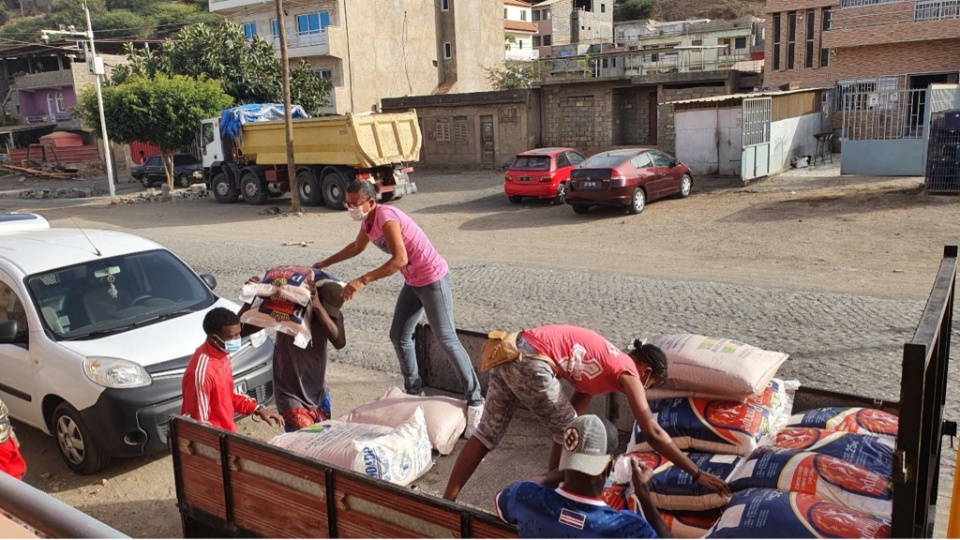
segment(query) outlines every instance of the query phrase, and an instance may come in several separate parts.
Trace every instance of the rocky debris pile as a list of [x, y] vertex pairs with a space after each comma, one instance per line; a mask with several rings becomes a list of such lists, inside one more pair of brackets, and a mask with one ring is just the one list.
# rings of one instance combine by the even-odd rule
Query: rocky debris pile
[[95, 187], [90, 188], [67, 188], [45, 189], [29, 189], [20, 191], [18, 195], [19, 199], [55, 199], [78, 198], [87, 198], [109, 194], [107, 188]]
[[202, 185], [194, 185], [192, 187], [172, 192], [172, 194], [165, 185], [160, 191], [151, 190], [134, 195], [118, 197], [115, 204], [131, 204], [144, 203], [171, 202], [175, 203], [202, 199], [209, 198], [210, 192]]

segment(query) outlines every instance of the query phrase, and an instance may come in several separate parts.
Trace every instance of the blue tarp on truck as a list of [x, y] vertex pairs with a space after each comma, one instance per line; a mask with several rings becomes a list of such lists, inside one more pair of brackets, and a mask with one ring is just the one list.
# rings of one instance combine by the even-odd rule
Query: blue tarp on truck
[[[222, 137], [236, 137], [240, 135], [242, 126], [244, 123], [284, 120], [284, 104], [248, 104], [224, 110], [221, 117], [220, 128]], [[292, 118], [310, 118], [301, 105], [293, 105], [291, 112]]]

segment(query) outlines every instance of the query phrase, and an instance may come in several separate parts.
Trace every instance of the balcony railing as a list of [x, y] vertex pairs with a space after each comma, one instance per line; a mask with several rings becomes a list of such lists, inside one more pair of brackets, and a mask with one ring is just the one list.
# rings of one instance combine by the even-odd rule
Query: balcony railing
[[[327, 45], [328, 43], [328, 35], [326, 31], [311, 33], [305, 33], [301, 34], [296, 32], [288, 32], [287, 37], [287, 46], [289, 49]], [[279, 50], [280, 46], [280, 38], [275, 36], [273, 40], [274, 49]]]
[[960, 0], [917, 0], [914, 9], [914, 21], [926, 21], [948, 19], [960, 18]]
[[25, 116], [24, 119], [28, 124], [57, 123], [69, 122], [73, 120], [72, 112], [64, 112], [45, 115], [33, 115]]
[[862, 7], [885, 4], [902, 2], [905, 0], [841, 0], [840, 8], [851, 8]]
[[73, 77], [73, 72], [69, 69], [20, 75], [14, 78], [14, 84], [17, 89], [22, 90], [29, 90], [43, 88], [55, 88], [73, 86], [74, 82]]

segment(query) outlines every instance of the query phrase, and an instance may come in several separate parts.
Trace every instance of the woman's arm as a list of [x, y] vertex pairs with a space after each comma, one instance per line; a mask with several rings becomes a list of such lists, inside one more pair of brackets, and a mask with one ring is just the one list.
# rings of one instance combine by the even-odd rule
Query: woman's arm
[[639, 428], [647, 442], [660, 454], [689, 474], [696, 477], [698, 482], [705, 487], [724, 496], [730, 496], [730, 490], [726, 483], [718, 477], [709, 473], [701, 471], [676, 445], [668, 434], [657, 424], [647, 402], [643, 385], [638, 378], [628, 373], [623, 373], [618, 378], [621, 388], [626, 396]]
[[348, 283], [343, 292], [344, 299], [349, 300], [364, 287], [371, 282], [387, 277], [399, 271], [408, 263], [408, 255], [402, 239], [401, 229], [399, 223], [394, 221], [387, 221], [383, 226], [382, 230], [391, 258], [379, 267]]
[[357, 256], [365, 250], [369, 243], [369, 238], [364, 230], [361, 228], [355, 240], [347, 245], [338, 252], [321, 261], [314, 264], [312, 268], [322, 269]]

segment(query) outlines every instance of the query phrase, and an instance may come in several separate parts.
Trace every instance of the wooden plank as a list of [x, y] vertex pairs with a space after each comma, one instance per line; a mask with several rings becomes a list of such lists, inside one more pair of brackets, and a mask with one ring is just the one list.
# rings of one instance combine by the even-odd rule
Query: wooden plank
[[431, 504], [429, 498], [422, 493], [392, 494], [386, 497], [383, 490], [378, 488], [377, 483], [368, 484], [339, 475], [336, 483], [337, 519], [338, 533], [342, 536], [353, 536], [352, 530], [361, 536], [380, 535], [399, 537], [460, 537], [460, 513], [455, 508], [440, 504]]
[[182, 503], [199, 509], [226, 520], [226, 510], [224, 497], [222, 472], [219, 464], [203, 457], [184, 453], [180, 456], [182, 475], [184, 500]]
[[[324, 487], [326, 479], [326, 473], [318, 462], [309, 463], [293, 460], [290, 453], [273, 446], [266, 445], [259, 441], [249, 441], [236, 437], [229, 437], [229, 455], [238, 461], [230, 465], [243, 464], [244, 460], [299, 477]], [[238, 470], [244, 470], [241, 465]]]
[[497, 518], [491, 515], [489, 520], [482, 521], [476, 518], [471, 520], [470, 532], [472, 538], [518, 538], [518, 532], [514, 526], [504, 523]]
[[256, 475], [237, 470], [231, 476], [235, 522], [237, 526], [266, 537], [311, 538], [327, 538], [329, 530], [325, 497], [319, 498], [311, 497], [300, 491], [292, 489]]

